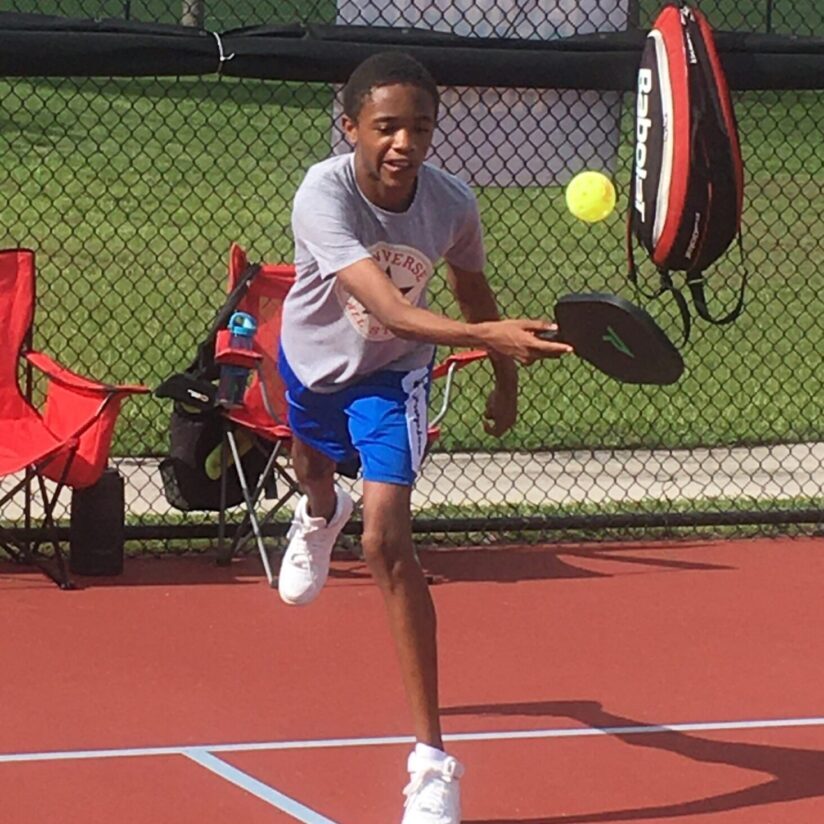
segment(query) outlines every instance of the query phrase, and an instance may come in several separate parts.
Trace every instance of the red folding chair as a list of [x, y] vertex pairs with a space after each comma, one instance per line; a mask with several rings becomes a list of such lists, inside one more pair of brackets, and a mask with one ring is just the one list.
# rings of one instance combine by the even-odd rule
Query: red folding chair
[[[122, 401], [130, 395], [148, 392], [144, 386], [111, 386], [82, 377], [61, 366], [45, 354], [31, 350], [35, 294], [35, 261], [33, 251], [25, 249], [0, 250], [0, 328], [6, 330], [6, 344], [0, 350], [0, 478], [20, 475], [0, 498], [0, 509], [21, 492], [25, 494], [25, 528], [0, 526], [0, 545], [13, 560], [37, 565], [62, 588], [72, 588], [59, 538], [54, 513], [58, 498], [64, 487], [76, 489], [91, 486], [99, 480], [107, 465], [113, 432]], [[44, 409], [39, 412], [21, 390], [18, 380], [18, 372], [21, 356], [31, 366], [43, 373], [48, 380]], [[32, 501], [39, 495], [42, 507], [42, 523], [39, 528], [33, 527]], [[51, 543], [53, 558], [46, 556], [40, 548]], [[49, 491], [46, 480], [54, 482], [54, 490]]]
[[[283, 303], [294, 281], [294, 266], [284, 264], [261, 264], [248, 283], [245, 293], [235, 308], [253, 316], [257, 322], [252, 359], [248, 363], [254, 370], [242, 404], [225, 410], [225, 444], [221, 457], [221, 505], [219, 510], [218, 563], [227, 563], [251, 538], [255, 540], [267, 578], [272, 584], [273, 576], [261, 530], [292, 497], [300, 494], [299, 488], [288, 468], [288, 460], [291, 435], [287, 421], [285, 391], [277, 366]], [[226, 494], [227, 470], [230, 456], [242, 491], [246, 511], [229, 544], [226, 539]], [[268, 453], [263, 470], [253, 484], [245, 474], [242, 459], [242, 447], [259, 448], [266, 444]], [[245, 251], [234, 243], [230, 250], [227, 292], [233, 292], [249, 264]], [[219, 365], [233, 360], [238, 354], [226, 346], [226, 337], [218, 333], [214, 361]], [[271, 500], [263, 516], [258, 516], [257, 511], [261, 497], [267, 490]], [[278, 483], [283, 484], [283, 492], [277, 493]]]

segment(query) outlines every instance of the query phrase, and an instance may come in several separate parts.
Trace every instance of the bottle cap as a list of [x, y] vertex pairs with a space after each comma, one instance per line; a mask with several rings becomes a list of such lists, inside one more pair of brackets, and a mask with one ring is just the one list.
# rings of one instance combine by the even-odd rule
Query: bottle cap
[[251, 315], [245, 312], [234, 312], [230, 318], [228, 326], [230, 330], [231, 334], [246, 337], [251, 337], [256, 333], [257, 325], [255, 318]]

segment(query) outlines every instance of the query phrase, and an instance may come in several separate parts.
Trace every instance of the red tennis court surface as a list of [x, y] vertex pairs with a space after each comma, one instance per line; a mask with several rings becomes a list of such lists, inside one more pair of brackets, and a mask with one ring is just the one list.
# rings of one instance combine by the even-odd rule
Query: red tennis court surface
[[[440, 619], [442, 706], [451, 749], [466, 765], [463, 820], [468, 824], [569, 824], [573, 822], [715, 822], [722, 824], [812, 824], [824, 820], [824, 606], [824, 539], [760, 540], [742, 541], [444, 550], [421, 553], [436, 582], [433, 591]], [[3, 655], [0, 676], [0, 820], [5, 824], [256, 824], [299, 821], [308, 824], [396, 824], [400, 819], [409, 720], [377, 590], [360, 562], [335, 562], [331, 584], [311, 608], [286, 608], [266, 585], [254, 557], [221, 570], [208, 559], [129, 559], [123, 577], [79, 580], [81, 590], [63, 593], [34, 571], [0, 565]]]

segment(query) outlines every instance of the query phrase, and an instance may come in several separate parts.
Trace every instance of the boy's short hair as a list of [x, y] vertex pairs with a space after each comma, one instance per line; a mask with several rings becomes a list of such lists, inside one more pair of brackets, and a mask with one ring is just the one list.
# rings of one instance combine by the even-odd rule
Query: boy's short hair
[[373, 89], [383, 86], [399, 84], [416, 86], [430, 95], [434, 102], [436, 116], [440, 100], [437, 86], [431, 74], [421, 63], [406, 53], [390, 51], [375, 54], [365, 60], [355, 68], [344, 87], [342, 96], [343, 110], [347, 117], [354, 121], [358, 120], [364, 101]]

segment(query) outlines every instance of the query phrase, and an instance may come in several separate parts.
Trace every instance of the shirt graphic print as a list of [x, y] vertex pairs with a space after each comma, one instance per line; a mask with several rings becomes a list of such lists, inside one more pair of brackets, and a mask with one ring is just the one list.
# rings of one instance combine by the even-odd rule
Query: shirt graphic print
[[[368, 247], [369, 252], [377, 264], [410, 304], [418, 306], [428, 282], [434, 271], [433, 263], [418, 250], [406, 245], [380, 242]], [[357, 332], [367, 340], [377, 342], [394, 339], [396, 336], [344, 288], [339, 281], [335, 284], [337, 296], [347, 318]]]

